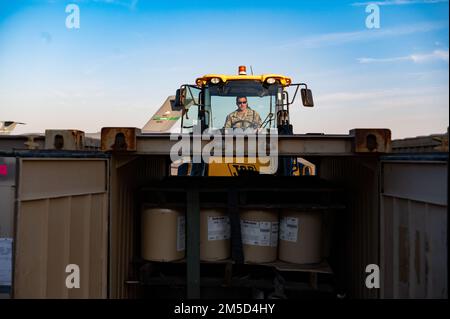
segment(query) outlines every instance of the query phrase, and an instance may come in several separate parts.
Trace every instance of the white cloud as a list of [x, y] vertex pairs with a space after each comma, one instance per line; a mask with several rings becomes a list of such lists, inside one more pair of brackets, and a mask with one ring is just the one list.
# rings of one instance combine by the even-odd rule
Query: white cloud
[[422, 4], [431, 4], [444, 3], [448, 3], [449, 0], [388, 0], [384, 1], [375, 1], [361, 2], [357, 2], [350, 4], [353, 6], [366, 6], [370, 4], [375, 4], [381, 6], [403, 5]]
[[413, 54], [406, 56], [387, 58], [358, 58], [358, 62], [362, 64], [375, 63], [390, 63], [395, 62], [408, 61], [416, 63], [421, 63], [435, 61], [440, 61], [449, 62], [449, 53], [448, 49], [446, 50], [436, 50], [430, 53], [422, 54]]
[[413, 25], [402, 26], [393, 28], [384, 28], [373, 30], [364, 29], [366, 30], [350, 32], [341, 32], [322, 34], [305, 37], [282, 46], [283, 47], [294, 47], [315, 48], [327, 46], [337, 45], [355, 42], [368, 41], [384, 38], [394, 37], [418, 33], [423, 33], [446, 28], [448, 27], [448, 22], [434, 22], [430, 23], [424, 23]]

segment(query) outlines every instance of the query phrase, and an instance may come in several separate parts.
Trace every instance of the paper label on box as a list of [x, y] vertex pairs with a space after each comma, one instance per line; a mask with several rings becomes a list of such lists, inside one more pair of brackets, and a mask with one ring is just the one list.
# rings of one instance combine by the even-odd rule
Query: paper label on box
[[298, 222], [298, 218], [292, 217], [283, 217], [281, 218], [280, 231], [280, 239], [283, 240], [293, 242], [297, 242], [298, 238], [298, 233], [299, 227]]
[[12, 238], [0, 238], [0, 286], [11, 286], [12, 272]]
[[177, 251], [184, 251], [185, 249], [185, 216], [179, 216], [177, 222]]
[[208, 239], [209, 241], [218, 240], [225, 240], [230, 238], [230, 221], [228, 216], [208, 216]]
[[272, 222], [241, 220], [241, 226], [242, 242], [243, 244], [261, 246], [276, 247], [277, 243], [278, 231], [278, 222]]

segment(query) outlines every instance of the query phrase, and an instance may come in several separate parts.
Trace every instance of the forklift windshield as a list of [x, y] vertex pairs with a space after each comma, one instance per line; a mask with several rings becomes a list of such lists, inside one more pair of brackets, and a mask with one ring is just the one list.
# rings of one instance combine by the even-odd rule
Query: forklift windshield
[[[228, 81], [224, 84], [210, 85], [205, 88], [205, 109], [209, 115], [209, 127], [217, 129], [224, 128], [227, 116], [238, 110], [236, 102], [236, 97], [247, 97], [248, 108], [256, 112], [259, 116], [261, 120], [258, 128], [269, 128], [275, 126], [275, 115], [276, 111], [275, 107], [277, 102], [277, 93], [282, 91], [282, 87], [278, 84], [266, 85], [258, 81], [249, 80], [247, 81], [240, 80], [236, 81]], [[244, 129], [247, 126], [243, 125]]]

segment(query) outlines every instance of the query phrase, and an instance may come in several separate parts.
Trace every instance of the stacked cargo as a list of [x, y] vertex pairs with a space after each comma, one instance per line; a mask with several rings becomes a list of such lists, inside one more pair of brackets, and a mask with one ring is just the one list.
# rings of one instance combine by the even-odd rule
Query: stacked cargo
[[[257, 264], [274, 262], [278, 259], [289, 263], [304, 264], [318, 263], [322, 260], [321, 249], [321, 235], [322, 221], [320, 213], [294, 210], [283, 210], [280, 216], [276, 210], [262, 209], [248, 209], [242, 211], [240, 215], [240, 222], [242, 245], [245, 262]], [[185, 215], [180, 209], [156, 208], [143, 207], [141, 220], [142, 234], [142, 258], [146, 260], [167, 262], [179, 260], [185, 258]], [[229, 259], [231, 255], [230, 246], [230, 221], [225, 209], [209, 208], [200, 210], [200, 261], [217, 261]]]

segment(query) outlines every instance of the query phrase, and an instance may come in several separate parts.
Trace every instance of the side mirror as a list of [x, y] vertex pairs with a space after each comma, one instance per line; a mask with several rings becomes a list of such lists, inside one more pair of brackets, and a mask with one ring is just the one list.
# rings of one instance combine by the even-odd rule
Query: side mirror
[[185, 93], [185, 88], [183, 87], [179, 88], [181, 89], [177, 89], [176, 93], [175, 102], [175, 107], [184, 107], [185, 105], [185, 97], [186, 97]]
[[301, 89], [301, 96], [303, 104], [306, 107], [313, 107], [314, 105], [312, 93], [313, 92], [309, 89]]

